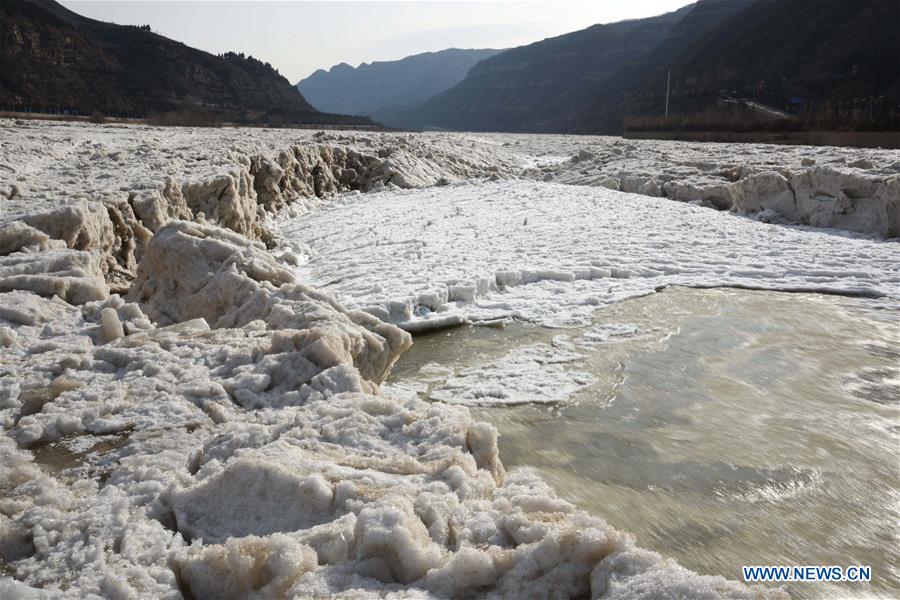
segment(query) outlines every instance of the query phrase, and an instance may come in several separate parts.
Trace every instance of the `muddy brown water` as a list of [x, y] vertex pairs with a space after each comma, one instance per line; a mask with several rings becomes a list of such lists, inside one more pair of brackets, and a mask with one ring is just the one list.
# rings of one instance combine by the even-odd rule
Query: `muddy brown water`
[[[888, 302], [826, 296], [722, 289], [698, 290], [677, 288], [601, 309], [594, 323], [635, 328], [633, 333], [588, 346], [575, 345], [582, 358], [570, 367], [591, 373], [597, 381], [552, 406], [472, 407], [476, 417], [492, 422], [501, 432], [501, 457], [507, 468], [534, 467], [565, 498], [635, 535], [640, 546], [658, 551], [701, 573], [741, 579], [741, 565], [871, 565], [872, 583], [796, 583], [783, 586], [795, 597], [900, 597], [900, 531], [900, 308]], [[456, 371], [477, 365], [488, 365], [516, 348], [566, 337], [578, 341], [587, 329], [564, 331], [514, 324], [501, 329], [469, 327], [417, 337], [413, 347], [395, 368], [389, 383], [418, 384], [427, 398], [425, 379], [433, 386], [435, 364]]]

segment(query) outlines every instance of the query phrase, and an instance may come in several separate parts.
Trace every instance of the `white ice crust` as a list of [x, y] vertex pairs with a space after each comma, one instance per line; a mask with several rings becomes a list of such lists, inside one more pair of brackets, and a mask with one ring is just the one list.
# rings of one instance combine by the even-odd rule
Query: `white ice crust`
[[604, 189], [545, 183], [500, 182], [459, 184], [447, 188], [407, 191], [348, 199], [298, 219], [285, 219], [277, 229], [285, 244], [305, 248], [310, 256], [296, 270], [322, 290], [333, 293], [347, 305], [360, 308], [412, 331], [453, 321], [487, 321], [511, 317], [556, 327], [588, 324], [597, 307], [671, 285], [726, 286], [900, 297], [900, 266], [897, 243], [850, 236], [839, 232], [766, 224], [727, 213]]
[[[826, 228], [840, 228], [884, 238], [900, 238], [900, 151], [893, 150], [754, 144], [703, 143], [568, 136], [495, 136], [483, 136], [532, 158], [526, 177], [578, 185], [596, 186], [648, 196], [662, 197], [776, 222], [792, 222]], [[566, 162], [557, 158], [567, 155]]]
[[[489, 183], [525, 175], [528, 164], [557, 169], [567, 161], [537, 159], [529, 149], [513, 150], [493, 138], [439, 135], [325, 133], [261, 130], [196, 130], [2, 121], [0, 128], [0, 377], [0, 598], [474, 597], [750, 598], [778, 594], [685, 570], [566, 502], [530, 471], [506, 472], [499, 460], [496, 429], [474, 420], [451, 389], [444, 402], [429, 403], [380, 383], [411, 340], [405, 328], [514, 316], [549, 324], [581, 323], [593, 307], [672, 283], [703, 285], [740, 284], [896, 295], [896, 244], [768, 225], [695, 207], [599, 189], [524, 181]], [[517, 358], [526, 370], [549, 369], [569, 349], [536, 347]]]

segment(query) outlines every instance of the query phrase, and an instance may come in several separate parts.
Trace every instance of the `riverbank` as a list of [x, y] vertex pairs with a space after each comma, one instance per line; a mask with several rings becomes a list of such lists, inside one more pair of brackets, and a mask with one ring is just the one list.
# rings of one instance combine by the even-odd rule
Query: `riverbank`
[[739, 143], [756, 143], [784, 145], [835, 146], [845, 147], [895, 149], [900, 148], [900, 132], [855, 132], [820, 131], [776, 132], [767, 131], [755, 132], [702, 131], [658, 131], [626, 130], [623, 135], [626, 139], [643, 140], [672, 140], [698, 142]]

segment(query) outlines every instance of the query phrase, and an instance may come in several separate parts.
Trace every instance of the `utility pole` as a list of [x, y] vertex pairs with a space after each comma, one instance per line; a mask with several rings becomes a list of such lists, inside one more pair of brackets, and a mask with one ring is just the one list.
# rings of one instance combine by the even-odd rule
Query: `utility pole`
[[671, 73], [671, 69], [668, 70], [667, 81], [666, 97], [665, 110], [665, 118], [668, 119], [669, 109], [669, 101], [670, 87]]

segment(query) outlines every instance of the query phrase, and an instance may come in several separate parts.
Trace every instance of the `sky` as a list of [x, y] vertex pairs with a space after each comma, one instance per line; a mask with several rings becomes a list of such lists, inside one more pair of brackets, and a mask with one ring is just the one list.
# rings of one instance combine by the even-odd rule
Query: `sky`
[[64, 6], [86, 17], [128, 25], [149, 25], [157, 33], [211, 53], [242, 52], [270, 63], [293, 83], [322, 68], [345, 62], [355, 67], [364, 62], [399, 59], [414, 54], [451, 48], [509, 48], [584, 28], [597, 23], [606, 23], [661, 14], [689, 4], [692, 0], [651, 0], [461, 1], [345, 1], [315, 2], [311, 1], [131, 0], [61, 0]]

